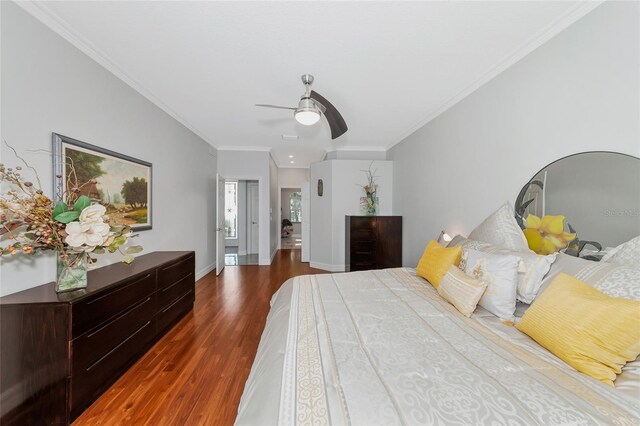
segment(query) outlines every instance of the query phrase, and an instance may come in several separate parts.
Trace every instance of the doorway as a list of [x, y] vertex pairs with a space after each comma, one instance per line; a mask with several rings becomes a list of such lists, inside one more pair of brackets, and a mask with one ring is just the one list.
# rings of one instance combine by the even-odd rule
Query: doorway
[[302, 212], [303, 200], [301, 188], [281, 188], [281, 245], [281, 249], [291, 249], [298, 250], [302, 249]]
[[225, 266], [259, 265], [259, 182], [254, 180], [240, 180], [226, 179], [225, 184]]

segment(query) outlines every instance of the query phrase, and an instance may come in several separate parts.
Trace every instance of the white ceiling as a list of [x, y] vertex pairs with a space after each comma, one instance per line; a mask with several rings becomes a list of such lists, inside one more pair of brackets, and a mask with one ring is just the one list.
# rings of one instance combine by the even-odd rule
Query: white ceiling
[[[305, 166], [321, 158], [325, 150], [356, 149], [383, 150], [396, 143], [593, 8], [599, 3], [570, 1], [440, 2], [89, 2], [63, 1], [55, 2], [20, 4], [216, 147], [251, 147], [270, 148], [279, 166]], [[350, 128], [346, 134], [332, 142], [325, 120], [310, 128], [295, 123], [291, 111], [256, 108], [255, 102], [294, 106], [304, 90], [299, 77], [306, 72], [315, 75], [314, 89], [328, 99], [340, 110]], [[298, 141], [283, 141], [282, 134], [301, 136]]]

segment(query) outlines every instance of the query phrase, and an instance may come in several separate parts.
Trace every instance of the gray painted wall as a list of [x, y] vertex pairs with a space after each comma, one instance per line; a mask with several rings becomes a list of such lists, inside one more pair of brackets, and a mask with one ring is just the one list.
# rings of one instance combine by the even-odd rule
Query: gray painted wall
[[513, 203], [521, 187], [540, 169], [556, 159], [581, 151], [608, 150], [640, 156], [640, 4], [636, 2], [606, 2], [472, 94], [392, 148], [387, 157], [394, 162], [393, 213], [404, 215], [404, 265], [415, 266], [426, 244], [444, 229], [452, 235], [458, 233], [467, 234], [490, 213], [507, 200]]
[[[1, 2], [1, 104], [2, 138], [15, 147], [39, 172], [45, 194], [52, 196], [51, 132], [56, 132], [153, 163], [153, 230], [141, 232], [136, 242], [142, 244], [147, 252], [158, 250], [196, 250], [196, 271], [201, 275], [215, 265], [215, 207], [215, 187], [216, 157], [213, 148], [105, 69], [11, 2]], [[2, 261], [0, 294], [7, 294], [55, 280], [55, 260], [52, 255]], [[13, 155], [3, 145], [2, 162], [16, 164]], [[101, 256], [100, 264], [119, 260]]]

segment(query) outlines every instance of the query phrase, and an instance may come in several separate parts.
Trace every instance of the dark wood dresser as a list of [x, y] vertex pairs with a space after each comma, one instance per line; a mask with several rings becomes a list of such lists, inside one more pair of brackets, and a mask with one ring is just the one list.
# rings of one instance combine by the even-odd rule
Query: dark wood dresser
[[88, 272], [88, 288], [70, 292], [56, 294], [53, 282], [0, 298], [1, 333], [0, 378], [0, 425], [31, 425], [70, 424], [159, 339], [193, 307], [195, 291], [195, 252], [155, 252], [138, 257], [131, 265], [117, 263]]
[[402, 267], [402, 216], [350, 216], [346, 215], [345, 220], [346, 243], [345, 248], [345, 263], [347, 271], [353, 271], [399, 267]]

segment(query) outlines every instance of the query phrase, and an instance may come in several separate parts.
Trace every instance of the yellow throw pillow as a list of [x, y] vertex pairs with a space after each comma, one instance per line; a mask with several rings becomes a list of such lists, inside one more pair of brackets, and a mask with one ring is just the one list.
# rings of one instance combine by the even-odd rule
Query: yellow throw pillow
[[549, 286], [532, 304], [516, 327], [554, 354], [577, 370], [612, 386], [615, 379], [625, 364], [636, 359], [640, 353], [640, 301], [610, 297], [570, 275], [562, 273], [558, 275]]
[[479, 301], [487, 287], [487, 283], [479, 279], [473, 278], [467, 275], [457, 267], [452, 265], [441, 281], [437, 289], [438, 293], [464, 315], [469, 318], [474, 311]]
[[458, 265], [461, 255], [462, 247], [446, 248], [437, 243], [435, 240], [431, 240], [428, 244], [417, 266], [416, 271], [417, 275], [426, 279], [437, 289], [441, 280], [452, 265]]

